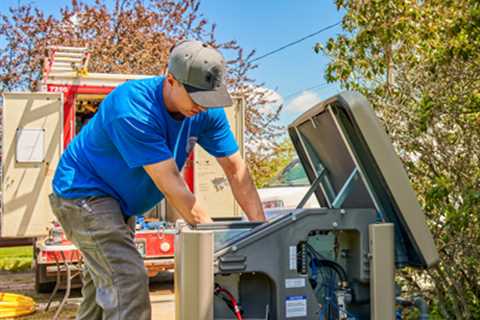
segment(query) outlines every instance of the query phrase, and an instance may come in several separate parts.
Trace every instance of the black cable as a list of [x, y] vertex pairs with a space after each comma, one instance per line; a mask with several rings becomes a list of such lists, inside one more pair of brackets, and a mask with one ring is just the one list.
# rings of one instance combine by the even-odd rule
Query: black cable
[[329, 267], [335, 270], [339, 277], [342, 282], [347, 282], [348, 279], [347, 274], [343, 267], [341, 265], [334, 261], [327, 259], [312, 247], [310, 244], [306, 243], [306, 248], [312, 252], [315, 256], [317, 256], [319, 263], [320, 263], [325, 266]]
[[323, 28], [317, 31], [299, 39], [295, 41], [289, 43], [279, 48], [269, 52], [265, 54], [250, 61], [250, 62], [254, 62], [260, 60], [269, 56], [301, 42], [305, 40], [321, 33], [339, 25], [342, 22], [338, 22]]
[[[333, 287], [328, 283], [332, 281], [335, 282], [335, 278], [332, 278], [333, 275], [324, 271], [319, 271], [322, 269], [328, 269], [334, 272], [342, 282], [347, 282], [347, 275], [345, 269], [341, 265], [336, 262], [332, 260], [328, 259], [312, 247], [309, 243], [305, 242], [305, 247], [310, 255], [310, 259], [314, 259], [318, 264], [319, 270], [318, 274], [320, 277], [320, 279], [316, 280], [317, 285], [313, 287], [323, 288], [323, 296], [325, 297], [330, 294], [334, 294], [337, 289], [337, 285], [335, 283]], [[334, 317], [338, 317], [340, 310], [338, 306], [335, 301], [337, 295], [329, 296], [328, 304], [326, 302], [326, 314], [329, 320], [332, 316]], [[353, 317], [346, 309], [341, 311], [346, 313], [349, 319], [352, 317], [356, 320], [356, 317]]]

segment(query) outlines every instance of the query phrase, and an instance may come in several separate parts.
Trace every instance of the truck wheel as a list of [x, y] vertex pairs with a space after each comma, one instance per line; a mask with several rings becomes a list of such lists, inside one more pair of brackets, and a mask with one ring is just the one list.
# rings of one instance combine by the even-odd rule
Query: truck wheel
[[35, 291], [38, 293], [48, 293], [52, 292], [55, 287], [55, 281], [51, 281], [50, 279], [47, 279], [47, 265], [35, 264]]
[[52, 281], [46, 278], [46, 265], [40, 265], [36, 264], [35, 267], [35, 291], [38, 293], [51, 293], [53, 290], [55, 286], [55, 281]]
[[33, 265], [35, 272], [35, 291], [38, 293], [52, 293], [56, 283], [54, 280], [47, 278], [47, 272], [46, 265], [42, 264], [38, 264], [37, 256], [39, 252], [39, 249], [36, 244], [37, 238], [35, 237], [33, 245], [34, 250]]

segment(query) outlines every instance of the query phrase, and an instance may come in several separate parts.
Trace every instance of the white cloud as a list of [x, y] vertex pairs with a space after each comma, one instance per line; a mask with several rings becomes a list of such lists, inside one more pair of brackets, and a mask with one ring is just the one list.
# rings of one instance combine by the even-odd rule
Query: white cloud
[[306, 111], [314, 106], [318, 103], [325, 99], [325, 95], [319, 95], [312, 91], [303, 91], [302, 93], [291, 100], [286, 102], [285, 106], [280, 115], [280, 123], [285, 126], [287, 126], [299, 116]]
[[264, 89], [266, 93], [265, 97], [270, 100], [273, 101], [275, 101], [275, 104], [282, 104], [283, 102], [283, 98], [280, 94], [273, 90], [268, 88], [264, 88]]
[[296, 97], [286, 104], [284, 111], [285, 115], [289, 117], [294, 117], [299, 115], [309, 109], [322, 100], [320, 96], [315, 93], [311, 91], [303, 91], [300, 95]]
[[256, 89], [259, 93], [263, 93], [265, 94], [263, 98], [271, 102], [264, 105], [259, 109], [260, 111], [271, 112], [276, 111], [280, 105], [284, 103], [283, 97], [278, 93], [274, 90], [264, 87], [261, 87]]
[[[257, 109], [261, 114], [271, 115], [277, 112], [279, 107], [285, 102], [282, 96], [274, 90], [264, 87], [259, 87], [255, 89], [258, 93], [263, 94], [262, 100], [270, 101], [270, 103], [258, 104]], [[264, 139], [260, 139], [256, 137], [252, 139], [247, 139], [245, 143], [248, 150], [252, 152], [261, 153], [264, 155], [269, 155], [274, 149], [275, 143], [279, 141]], [[254, 100], [253, 102], [254, 106], [256, 103]]]

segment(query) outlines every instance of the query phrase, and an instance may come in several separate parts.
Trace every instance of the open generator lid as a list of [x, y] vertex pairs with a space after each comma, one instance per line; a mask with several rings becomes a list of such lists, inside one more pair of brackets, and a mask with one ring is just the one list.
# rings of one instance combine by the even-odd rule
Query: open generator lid
[[398, 266], [428, 267], [436, 263], [439, 258], [431, 234], [426, 225], [425, 216], [418, 202], [403, 166], [389, 138], [377, 119], [376, 115], [365, 97], [356, 92], [346, 91], [314, 106], [289, 125], [288, 131], [303, 166], [311, 183], [318, 183], [315, 194], [321, 206], [332, 208], [374, 208], [378, 213], [378, 219], [382, 222], [392, 222], [395, 226], [395, 234], [396, 262]]

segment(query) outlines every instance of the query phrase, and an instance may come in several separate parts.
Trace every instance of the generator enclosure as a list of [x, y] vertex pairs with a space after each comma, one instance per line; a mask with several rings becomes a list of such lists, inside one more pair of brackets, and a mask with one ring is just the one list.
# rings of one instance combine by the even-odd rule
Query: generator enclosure
[[[177, 229], [175, 260], [180, 266], [175, 275], [177, 307], [191, 306], [192, 310], [183, 308], [176, 320], [188, 320], [192, 311], [202, 316], [201, 320], [229, 320], [241, 318], [247, 320], [274, 319], [303, 319], [382, 320], [395, 318], [395, 271], [404, 267], [429, 268], [438, 262], [439, 256], [422, 210], [400, 160], [368, 101], [360, 93], [345, 91], [312, 107], [290, 124], [288, 130], [296, 151], [312, 185], [296, 208], [265, 222], [237, 222], [205, 224]], [[315, 196], [321, 208], [302, 208], [310, 196]], [[212, 309], [204, 309], [199, 301], [211, 301]], [[200, 286], [199, 282], [207, 280], [214, 284]], [[186, 275], [198, 273], [193, 280]]]

